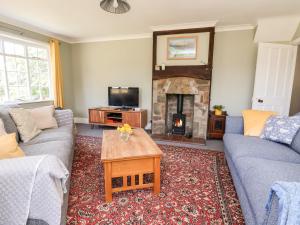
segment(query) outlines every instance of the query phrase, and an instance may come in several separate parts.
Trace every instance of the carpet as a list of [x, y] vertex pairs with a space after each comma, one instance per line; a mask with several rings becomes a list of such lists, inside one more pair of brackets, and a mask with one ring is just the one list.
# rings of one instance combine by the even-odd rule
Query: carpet
[[164, 153], [161, 165], [161, 193], [155, 196], [150, 189], [146, 190], [139, 190], [122, 192], [113, 194], [113, 202], [108, 204], [104, 202], [104, 190], [103, 169], [100, 162], [101, 150], [101, 138], [82, 136], [77, 136], [76, 141], [75, 153], [71, 177], [71, 182], [68, 213], [67, 220], [67, 225], [89, 225], [128, 224], [152, 225], [159, 224], [208, 224], [212, 225], [227, 224], [235, 224], [242, 225], [244, 222], [239, 203], [232, 181], [231, 176], [224, 157], [224, 153], [219, 152], [187, 148], [165, 145], [158, 145]]

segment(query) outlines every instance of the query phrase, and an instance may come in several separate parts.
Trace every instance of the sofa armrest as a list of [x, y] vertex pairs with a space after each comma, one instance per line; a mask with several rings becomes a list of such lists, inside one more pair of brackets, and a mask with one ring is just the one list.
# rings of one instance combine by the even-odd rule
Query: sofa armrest
[[66, 110], [55, 110], [55, 114], [54, 115], [57, 121], [59, 127], [69, 125], [73, 125], [74, 123], [73, 117], [73, 113], [72, 110], [68, 109], [64, 109]]
[[227, 116], [226, 119], [226, 128], [225, 133], [242, 134], [244, 133], [244, 126], [243, 117], [241, 116]]

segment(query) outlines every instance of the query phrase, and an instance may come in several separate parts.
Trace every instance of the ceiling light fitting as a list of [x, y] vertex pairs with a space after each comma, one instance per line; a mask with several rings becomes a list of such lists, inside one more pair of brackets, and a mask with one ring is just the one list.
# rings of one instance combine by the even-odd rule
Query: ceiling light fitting
[[127, 2], [126, 0], [102, 0], [100, 3], [100, 7], [104, 10], [111, 13], [118, 14], [122, 14], [128, 12], [130, 10], [130, 6]]

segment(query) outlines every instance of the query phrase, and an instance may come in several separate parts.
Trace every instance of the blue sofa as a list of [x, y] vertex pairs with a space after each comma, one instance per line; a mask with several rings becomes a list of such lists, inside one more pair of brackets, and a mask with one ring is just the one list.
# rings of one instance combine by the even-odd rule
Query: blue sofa
[[[265, 140], [258, 137], [248, 137], [243, 135], [243, 117], [227, 117], [226, 124], [226, 131], [224, 137], [225, 154], [227, 161], [240, 202], [245, 221], [247, 225], [259, 225], [264, 223], [265, 207], [269, 196], [270, 188], [275, 181], [300, 182], [300, 130], [297, 134], [291, 146], [281, 144]], [[277, 224], [277, 215], [279, 214], [272, 212], [272, 219], [274, 221], [267, 224]], [[275, 206], [275, 211], [278, 206], [278, 200]]]

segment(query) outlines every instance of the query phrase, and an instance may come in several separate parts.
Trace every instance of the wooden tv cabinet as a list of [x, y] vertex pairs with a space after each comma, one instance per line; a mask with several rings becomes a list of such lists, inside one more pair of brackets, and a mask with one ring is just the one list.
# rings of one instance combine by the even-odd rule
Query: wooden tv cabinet
[[110, 107], [101, 107], [97, 108], [90, 108], [89, 111], [89, 122], [92, 126], [95, 125], [111, 126], [116, 127], [122, 125], [126, 123], [135, 128], [145, 128], [145, 127], [147, 123], [147, 110], [142, 110], [138, 111], [130, 110], [115, 109]]

